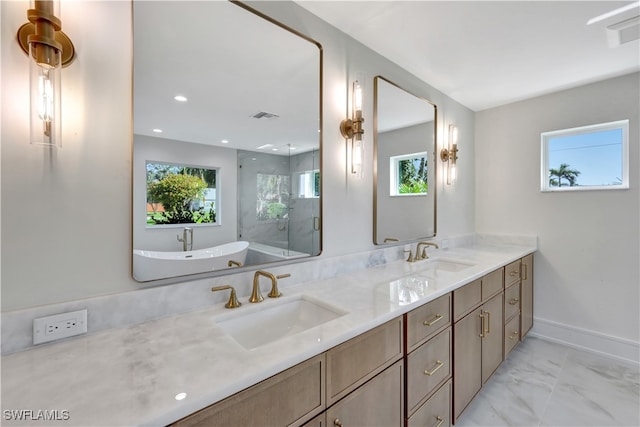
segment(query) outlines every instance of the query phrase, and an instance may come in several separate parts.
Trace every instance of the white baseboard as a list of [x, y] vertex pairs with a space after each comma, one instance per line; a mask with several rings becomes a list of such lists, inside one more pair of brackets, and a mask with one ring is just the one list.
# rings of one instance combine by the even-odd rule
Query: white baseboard
[[534, 325], [532, 329], [529, 333], [532, 336], [563, 344], [571, 347], [595, 353], [637, 364], [640, 364], [640, 343], [626, 339], [608, 335], [548, 320], [537, 318], [534, 318]]

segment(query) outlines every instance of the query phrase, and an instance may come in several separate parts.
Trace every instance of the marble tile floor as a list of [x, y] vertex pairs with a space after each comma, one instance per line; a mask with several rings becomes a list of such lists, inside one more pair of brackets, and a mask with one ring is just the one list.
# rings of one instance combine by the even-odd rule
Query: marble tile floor
[[513, 351], [484, 386], [456, 423], [456, 427], [488, 426], [640, 426], [640, 366], [576, 349], [529, 336]]

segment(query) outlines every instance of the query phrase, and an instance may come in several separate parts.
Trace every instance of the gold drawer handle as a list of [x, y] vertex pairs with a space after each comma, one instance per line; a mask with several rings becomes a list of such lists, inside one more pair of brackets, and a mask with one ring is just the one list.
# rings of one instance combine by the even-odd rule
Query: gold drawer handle
[[510, 306], [511, 305], [516, 305], [519, 301], [519, 299], [518, 298], [514, 298], [509, 301]]
[[519, 271], [518, 270], [514, 270], [510, 272], [509, 275], [513, 277], [516, 276], [517, 276], [519, 275]]
[[342, 423], [337, 417], [333, 422], [334, 426], [338, 427], [342, 427]]
[[481, 333], [478, 335], [482, 338], [486, 337], [485, 336], [485, 318], [484, 314], [479, 314], [479, 316], [481, 320]]
[[522, 279], [525, 280], [529, 279], [528, 278], [528, 268], [527, 264], [524, 263], [522, 264], [523, 268], [523, 275]]
[[435, 427], [440, 427], [443, 423], [444, 419], [442, 417], [438, 416], [436, 416], [436, 418], [438, 422]]
[[433, 325], [442, 319], [443, 319], [444, 316], [440, 314], [436, 314], [434, 319], [430, 321], [423, 321], [423, 325], [426, 326], [431, 326]]
[[510, 334], [509, 339], [513, 339], [518, 337], [519, 335], [519, 330], [518, 332], [517, 330], [513, 332], [513, 335], [511, 335]]
[[425, 370], [424, 373], [425, 375], [430, 376], [431, 376], [439, 370], [444, 364], [442, 361], [438, 360], [436, 361], [436, 365], [432, 371]]

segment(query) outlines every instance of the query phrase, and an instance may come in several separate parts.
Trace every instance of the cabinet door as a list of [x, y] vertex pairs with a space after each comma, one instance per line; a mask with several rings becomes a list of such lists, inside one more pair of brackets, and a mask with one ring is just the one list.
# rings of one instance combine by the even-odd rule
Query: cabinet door
[[484, 317], [484, 331], [482, 341], [482, 383], [484, 384], [502, 362], [503, 358], [503, 330], [504, 326], [503, 307], [503, 292], [492, 298], [483, 305], [482, 313]]
[[482, 308], [477, 308], [459, 321], [454, 326], [454, 369], [453, 373], [454, 383], [453, 413], [454, 422], [480, 389], [482, 385], [481, 359], [482, 355], [482, 339], [481, 335], [482, 331], [481, 318]]
[[230, 397], [182, 419], [176, 422], [173, 426], [204, 426], [208, 427], [221, 426], [272, 426], [301, 425], [324, 410], [324, 353], [289, 369]]
[[533, 254], [530, 254], [522, 259], [522, 273], [521, 296], [521, 329], [520, 327], [521, 338], [523, 338], [533, 326]]
[[387, 427], [396, 426], [401, 427], [403, 423], [403, 410], [404, 400], [403, 383], [404, 369], [403, 362], [399, 361], [341, 400], [327, 410], [327, 426], [332, 427], [349, 427], [354, 426]]

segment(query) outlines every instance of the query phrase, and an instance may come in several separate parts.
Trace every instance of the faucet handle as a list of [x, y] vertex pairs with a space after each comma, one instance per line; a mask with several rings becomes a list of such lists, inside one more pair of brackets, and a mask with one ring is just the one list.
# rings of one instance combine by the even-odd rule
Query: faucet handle
[[229, 289], [231, 289], [230, 297], [228, 301], [225, 305], [226, 308], [236, 308], [241, 306], [241, 304], [238, 300], [237, 298], [235, 289], [232, 286], [228, 285], [224, 285], [222, 286], [212, 287], [211, 290], [212, 292], [224, 290]]
[[272, 281], [272, 288], [268, 295], [271, 298], [277, 298], [283, 295], [282, 294], [278, 289], [277, 284], [277, 279], [280, 279], [289, 277], [292, 275], [289, 273], [279, 275], [275, 276], [275, 280]]
[[408, 251], [409, 255], [408, 258], [405, 260], [408, 262], [414, 262], [413, 254], [411, 249], [407, 250], [405, 250], [404, 253], [407, 253]]

